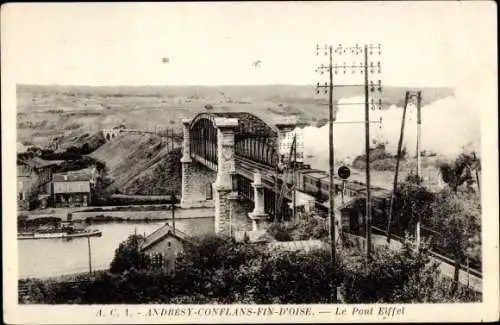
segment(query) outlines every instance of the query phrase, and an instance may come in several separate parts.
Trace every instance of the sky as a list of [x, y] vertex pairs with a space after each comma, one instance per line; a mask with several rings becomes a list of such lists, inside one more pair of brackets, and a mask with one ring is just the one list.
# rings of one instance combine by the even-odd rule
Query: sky
[[[381, 58], [384, 84], [409, 87], [442, 86], [454, 87], [478, 76], [496, 73], [496, 9], [493, 1], [453, 2], [419, 2], [335, 2], [187, 3], [140, 4], [136, 3], [107, 4], [103, 3], [30, 4], [9, 4], [2, 6], [2, 64], [17, 83], [79, 85], [242, 85], [269, 84], [315, 84], [318, 78], [315, 68], [319, 63], [326, 63], [326, 56], [316, 57], [316, 44], [382, 44]], [[334, 62], [352, 62], [353, 58], [334, 57]], [[256, 69], [251, 63], [259, 59], [262, 63]], [[163, 63], [161, 58], [169, 58], [169, 63]]]

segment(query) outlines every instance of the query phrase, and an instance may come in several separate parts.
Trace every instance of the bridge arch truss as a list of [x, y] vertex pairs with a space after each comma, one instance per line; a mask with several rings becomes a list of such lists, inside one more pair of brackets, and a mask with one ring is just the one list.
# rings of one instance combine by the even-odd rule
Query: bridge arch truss
[[233, 118], [238, 120], [238, 125], [233, 129], [234, 133], [234, 144], [235, 156], [256, 162], [271, 167], [275, 167], [278, 163], [279, 159], [278, 150], [278, 143], [279, 129], [275, 126], [269, 124], [260, 118], [253, 114], [244, 112], [226, 112], [208, 113], [204, 112], [195, 116], [191, 122], [190, 127], [190, 153], [193, 158], [208, 162], [215, 170], [218, 160], [218, 144], [219, 138], [217, 130], [217, 120], [221, 118]]

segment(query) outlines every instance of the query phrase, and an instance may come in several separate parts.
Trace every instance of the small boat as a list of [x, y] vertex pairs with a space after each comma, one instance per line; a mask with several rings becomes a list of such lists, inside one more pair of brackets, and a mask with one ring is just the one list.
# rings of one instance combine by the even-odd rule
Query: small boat
[[35, 239], [47, 239], [62, 238], [66, 239], [67, 238], [90, 237], [101, 237], [102, 233], [100, 230], [94, 229], [75, 231], [66, 231], [56, 230], [48, 232], [40, 232], [36, 231], [32, 232], [22, 232], [18, 233], [17, 240]]

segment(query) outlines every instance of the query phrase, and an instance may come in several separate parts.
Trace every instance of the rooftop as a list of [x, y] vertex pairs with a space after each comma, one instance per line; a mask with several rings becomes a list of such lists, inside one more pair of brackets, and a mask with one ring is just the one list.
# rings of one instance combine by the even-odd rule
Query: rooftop
[[328, 174], [323, 172], [319, 172], [319, 171], [317, 172], [307, 173], [308, 178], [309, 177], [312, 177], [318, 179], [320, 179], [328, 177]]
[[182, 241], [189, 242], [191, 237], [187, 234], [181, 231], [176, 227], [174, 235], [173, 228], [167, 223], [163, 226], [162, 226], [146, 237], [141, 247], [141, 250], [144, 250], [152, 246], [161, 241], [168, 236], [172, 236], [177, 238]]
[[90, 181], [92, 177], [92, 173], [91, 169], [87, 168], [88, 169], [84, 169], [75, 171], [71, 171], [64, 173], [54, 173], [53, 176], [53, 182], [67, 182], [86, 181]]
[[62, 160], [45, 160], [39, 157], [34, 157], [28, 160], [19, 160], [20, 164], [24, 164], [34, 168], [41, 168], [51, 166], [55, 166], [64, 163], [64, 161]]
[[28, 151], [26, 150], [30, 147], [24, 145], [20, 142], [17, 142], [17, 153], [24, 153]]

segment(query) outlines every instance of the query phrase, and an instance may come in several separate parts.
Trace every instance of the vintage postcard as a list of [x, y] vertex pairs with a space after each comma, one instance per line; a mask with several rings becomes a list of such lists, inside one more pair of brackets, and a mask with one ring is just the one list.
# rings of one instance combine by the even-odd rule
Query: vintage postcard
[[283, 323], [494, 321], [499, 319], [499, 267], [497, 37], [496, 3], [490, 1], [297, 2], [79, 3], [13, 3], [1, 6], [3, 311], [6, 324]]

